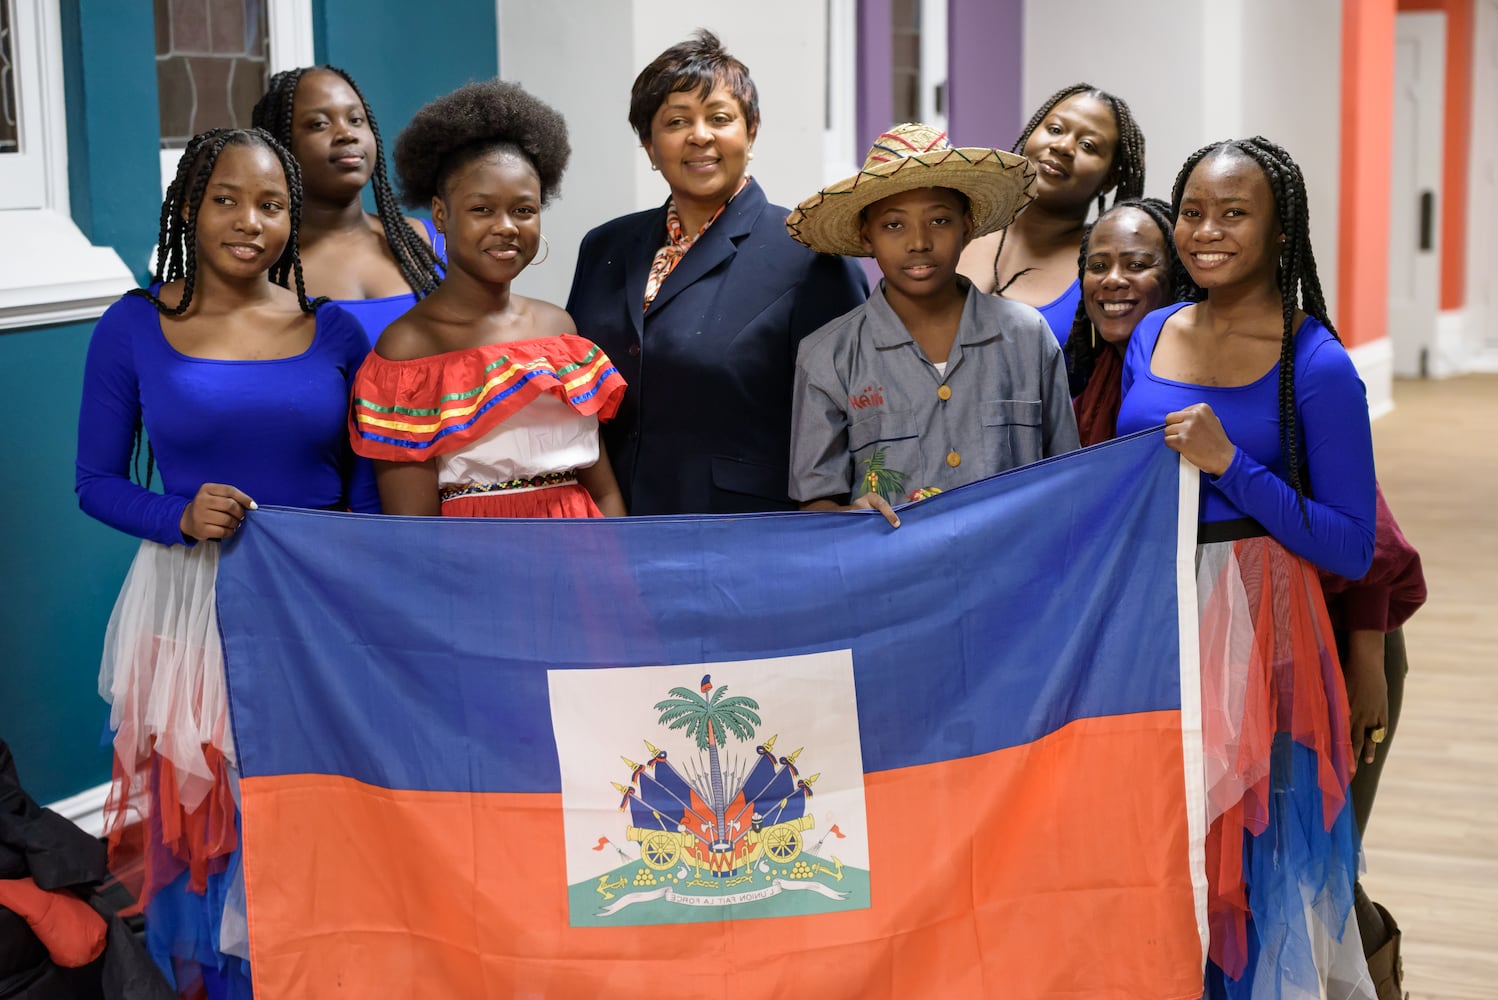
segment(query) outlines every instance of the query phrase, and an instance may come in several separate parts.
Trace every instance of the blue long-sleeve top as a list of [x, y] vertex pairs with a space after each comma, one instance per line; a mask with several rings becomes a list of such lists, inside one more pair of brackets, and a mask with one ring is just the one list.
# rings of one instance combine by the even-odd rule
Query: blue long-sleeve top
[[[110, 307], [95, 325], [86, 358], [76, 457], [76, 492], [84, 512], [126, 533], [165, 544], [185, 544], [179, 525], [184, 509], [204, 482], [229, 483], [258, 503], [325, 509], [380, 510], [371, 467], [353, 457], [347, 435], [347, 407], [352, 380], [369, 347], [360, 324], [337, 307], [325, 304], [317, 310], [313, 341], [304, 353], [282, 359], [235, 361], [195, 358], [176, 351], [166, 339], [156, 307], [145, 298], [127, 295]], [[143, 422], [165, 493], [157, 494], [130, 480], [135, 427]]]
[[1303, 517], [1281, 446], [1278, 392], [1279, 364], [1251, 384], [1232, 387], [1201, 386], [1162, 378], [1150, 372], [1152, 356], [1165, 320], [1189, 303], [1178, 303], [1147, 315], [1134, 330], [1126, 355], [1117, 428], [1119, 436], [1161, 424], [1167, 414], [1200, 402], [1210, 405], [1236, 450], [1229, 468], [1220, 476], [1203, 475], [1200, 520], [1205, 523], [1251, 517], [1290, 551], [1327, 570], [1352, 579], [1362, 578], [1372, 562], [1376, 522], [1374, 459], [1365, 390], [1346, 351], [1325, 326], [1308, 316], [1296, 331], [1294, 380], [1297, 435], [1302, 472], [1308, 485]]

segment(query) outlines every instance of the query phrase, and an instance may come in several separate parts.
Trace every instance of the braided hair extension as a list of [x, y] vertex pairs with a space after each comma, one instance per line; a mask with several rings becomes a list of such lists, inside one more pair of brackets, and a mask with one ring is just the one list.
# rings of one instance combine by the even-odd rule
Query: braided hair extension
[[[1178, 254], [1173, 237], [1174, 217], [1169, 204], [1158, 198], [1140, 198], [1117, 202], [1084, 229], [1078, 259], [1078, 278], [1082, 278], [1085, 274], [1091, 239], [1095, 226], [1108, 216], [1125, 209], [1135, 209], [1147, 215], [1160, 230], [1165, 250], [1166, 287], [1172, 302], [1189, 301], [1200, 295]], [[1099, 353], [1109, 345], [1090, 335], [1091, 321], [1084, 301], [1079, 301], [1070, 332], [1062, 349], [1073, 397], [1080, 394], [1090, 377]]]
[[1294, 317], [1297, 307], [1321, 323], [1339, 343], [1340, 339], [1327, 311], [1309, 234], [1308, 200], [1303, 172], [1285, 149], [1262, 136], [1215, 143], [1193, 153], [1177, 176], [1172, 195], [1173, 212], [1178, 216], [1186, 185], [1194, 169], [1204, 160], [1214, 155], [1235, 155], [1251, 159], [1264, 173], [1274, 198], [1278, 219], [1285, 237], [1275, 276], [1282, 304], [1283, 324], [1278, 386], [1281, 444], [1303, 517], [1306, 517], [1304, 479], [1301, 466], [1294, 389], [1295, 333]]
[[252, 111], [252, 124], [269, 132], [288, 149], [293, 147], [294, 106], [296, 90], [304, 75], [311, 72], [327, 72], [337, 75], [348, 85], [360, 102], [375, 143], [374, 165], [371, 180], [376, 208], [388, 247], [406, 282], [419, 297], [429, 294], [440, 284], [442, 273], [432, 248], [419, 237], [405, 218], [389, 180], [381, 134], [373, 111], [355, 81], [347, 71], [329, 64], [283, 71], [272, 75], [266, 90]]
[[[1143, 197], [1145, 178], [1145, 139], [1133, 117], [1130, 107], [1124, 100], [1083, 81], [1057, 91], [1035, 112], [1011, 148], [1011, 152], [1020, 153], [1033, 134], [1061, 102], [1080, 94], [1086, 94], [1108, 104], [1118, 131], [1118, 143], [1115, 148], [1107, 180], [1116, 183], [1114, 206], [1121, 201]], [[1099, 213], [1105, 209], [1105, 194], [1101, 190], [1097, 195]]]
[[[1033, 134], [1061, 102], [1081, 94], [1092, 96], [1109, 105], [1118, 133], [1118, 142], [1113, 152], [1110, 168], [1103, 185], [1105, 189], [1109, 181], [1115, 182], [1113, 205], [1143, 198], [1146, 161], [1144, 135], [1138, 126], [1127, 102], [1084, 81], [1058, 90], [1034, 113], [1011, 148], [1012, 152], [1021, 153]], [[1001, 294], [1017, 280], [1034, 268], [1021, 269], [1004, 282], [1000, 277], [998, 263], [1007, 234], [1006, 228], [995, 253], [993, 267], [996, 294]], [[1106, 193], [1100, 189], [1096, 196], [1099, 216], [1106, 210]]]
[[[189, 309], [196, 289], [197, 271], [197, 220], [202, 201], [220, 155], [228, 146], [261, 146], [270, 150], [279, 160], [287, 179], [290, 230], [286, 249], [269, 270], [269, 279], [284, 287], [293, 276], [301, 312], [311, 315], [326, 299], [308, 300], [298, 251], [298, 239], [302, 196], [300, 174], [296, 161], [273, 137], [262, 129], [219, 129], [196, 134], [184, 150], [161, 208], [157, 257], [152, 283], [158, 285], [180, 280], [184, 283], [179, 303], [173, 308], [147, 288], [135, 288], [125, 294], [146, 298], [162, 315], [181, 316]], [[146, 441], [146, 474], [143, 481], [138, 474], [143, 427], [137, 422], [131, 462], [138, 482], [149, 488], [154, 466], [154, 451]]]

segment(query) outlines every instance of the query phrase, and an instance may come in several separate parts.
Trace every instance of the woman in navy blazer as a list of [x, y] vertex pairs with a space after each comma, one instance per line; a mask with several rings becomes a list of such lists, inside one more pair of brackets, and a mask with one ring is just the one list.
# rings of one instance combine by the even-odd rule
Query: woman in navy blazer
[[578, 329], [604, 349], [630, 385], [617, 415], [601, 432], [631, 514], [727, 513], [798, 508], [787, 493], [792, 379], [799, 340], [863, 302], [868, 290], [861, 271], [845, 258], [816, 254], [792, 240], [785, 229], [786, 209], [772, 204], [746, 172], [759, 122], [757, 92], [745, 66], [724, 51], [716, 37], [705, 31], [663, 53], [635, 79], [629, 119], [653, 165], [669, 183], [672, 197], [659, 208], [624, 216], [591, 230], [582, 242], [567, 308]]

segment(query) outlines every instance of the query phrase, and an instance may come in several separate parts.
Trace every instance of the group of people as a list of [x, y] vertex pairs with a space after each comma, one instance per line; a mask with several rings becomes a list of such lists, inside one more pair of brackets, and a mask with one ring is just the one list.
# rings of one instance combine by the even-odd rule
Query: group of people
[[[1418, 562], [1377, 493], [1364, 390], [1325, 308], [1310, 242], [1304, 177], [1287, 152], [1262, 137], [1212, 144], [1186, 161], [1167, 202], [1145, 198], [1144, 138], [1125, 101], [1084, 83], [1059, 91], [1036, 112], [1011, 150], [952, 146], [940, 129], [908, 122], [878, 136], [860, 173], [783, 209], [749, 175], [761, 120], [748, 69], [704, 31], [658, 56], [633, 83], [628, 122], [671, 193], [663, 206], [608, 221], [584, 237], [566, 309], [514, 293], [511, 284], [550, 253], [541, 213], [558, 191], [570, 152], [563, 117], [514, 83], [474, 82], [423, 107], [395, 142], [394, 167], [406, 205], [430, 210], [430, 222], [400, 213], [373, 113], [346, 71], [321, 66], [275, 74], [254, 112], [254, 129], [207, 131], [189, 144], [163, 204], [156, 275], [101, 317], [87, 353], [76, 486], [85, 512], [142, 540], [107, 631], [100, 687], [111, 708], [116, 773], [108, 814], [111, 849], [146, 858], [141, 897], [154, 956], [184, 995], [249, 996], [233, 751], [213, 602], [218, 546], [259, 503], [404, 515], [562, 517], [874, 508], [898, 528], [898, 505], [1116, 436], [1165, 425], [1164, 442], [1202, 470], [1200, 582], [1211, 946], [1204, 987], [1211, 996], [1287, 995], [1318, 983], [1340, 996], [1397, 996], [1397, 927], [1354, 889], [1359, 853], [1348, 784], [1377, 782], [1405, 668], [1397, 628], [1424, 598]], [[870, 291], [854, 256], [873, 256], [883, 277]], [[1373, 790], [1351, 785], [1360, 830]]]

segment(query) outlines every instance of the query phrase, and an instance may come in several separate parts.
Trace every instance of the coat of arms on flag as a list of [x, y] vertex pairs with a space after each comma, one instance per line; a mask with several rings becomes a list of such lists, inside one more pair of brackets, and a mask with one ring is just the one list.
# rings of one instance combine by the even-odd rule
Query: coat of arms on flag
[[238, 755], [251, 966], [257, 995], [280, 998], [529, 996], [982, 997], [1186, 1000], [1200, 996], [1206, 927], [1194, 560], [1197, 481], [1154, 436], [1124, 439], [948, 492], [906, 509], [896, 531], [880, 518], [796, 513], [709, 517], [490, 521], [258, 509], [224, 549], [217, 604]]
[[682, 923], [831, 912], [869, 907], [869, 870], [862, 768], [851, 652], [839, 651], [769, 659], [685, 666], [549, 671], [551, 711], [561, 769], [570, 922], [573, 927]]

